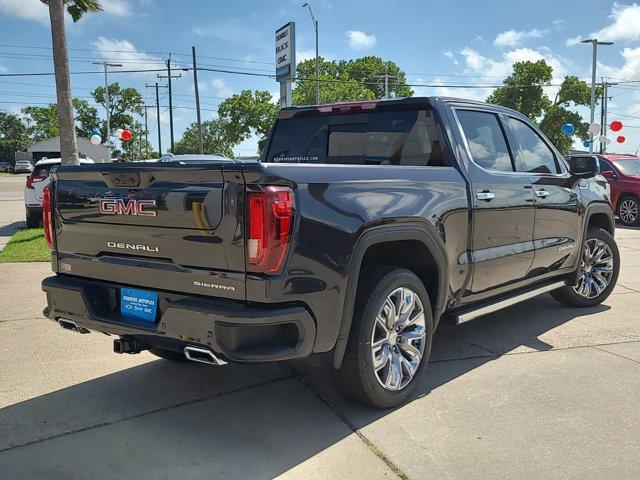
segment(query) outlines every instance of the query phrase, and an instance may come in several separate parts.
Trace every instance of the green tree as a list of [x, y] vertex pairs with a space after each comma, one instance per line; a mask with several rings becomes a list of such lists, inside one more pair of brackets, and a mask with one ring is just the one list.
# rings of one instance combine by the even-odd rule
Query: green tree
[[[389, 97], [405, 97], [413, 95], [413, 90], [406, 85], [406, 78], [404, 73], [393, 61], [387, 61], [375, 56], [369, 56], [354, 60], [328, 61], [321, 57], [318, 61], [320, 65], [320, 103], [326, 103], [375, 99], [383, 98], [385, 94], [385, 74], [388, 75]], [[300, 62], [297, 68], [297, 77], [293, 94], [293, 104], [298, 105], [306, 105], [315, 103], [316, 58]]]
[[[228, 132], [228, 127], [220, 118], [202, 122], [203, 144], [203, 149], [205, 154], [222, 154], [228, 157], [233, 158], [233, 153], [232, 148], [234, 144], [230, 139]], [[197, 122], [193, 122], [185, 131], [181, 139], [175, 143], [175, 154], [195, 154], [199, 153], [198, 140], [198, 129]]]
[[[566, 154], [572, 148], [573, 138], [563, 135], [561, 131], [563, 124], [570, 123], [574, 125], [578, 138], [586, 138], [588, 134], [588, 124], [584, 121], [579, 113], [573, 110], [577, 106], [590, 105], [590, 88], [585, 82], [574, 76], [566, 76], [552, 102], [545, 92], [543, 88], [550, 85], [553, 75], [552, 67], [543, 60], [535, 61], [518, 62], [513, 65], [513, 73], [503, 81], [504, 85], [496, 89], [486, 100], [490, 103], [499, 104], [519, 111], [536, 123], [561, 153]], [[599, 88], [596, 93], [598, 98], [602, 95]]]
[[132, 132], [133, 136], [132, 140], [128, 141], [121, 141], [121, 149], [118, 153], [126, 160], [131, 160], [153, 158], [151, 144], [145, 138], [144, 126], [139, 122], [135, 121], [127, 128]]
[[[132, 87], [122, 88], [118, 82], [114, 82], [108, 86], [109, 90], [109, 98], [110, 126], [112, 133], [119, 128], [130, 130], [134, 124], [134, 119], [133, 115], [143, 115], [143, 107], [144, 103], [141, 95], [139, 91]], [[106, 108], [106, 103], [105, 88], [102, 85], [94, 90], [91, 94], [96, 102]], [[100, 122], [100, 129], [102, 138], [106, 140], [107, 136], [106, 127], [106, 120]]]
[[85, 13], [101, 11], [99, 0], [40, 0], [49, 6], [50, 21], [51, 25], [53, 57], [56, 86], [57, 102], [60, 106], [57, 113], [60, 133], [61, 155], [63, 164], [78, 164], [79, 160], [74, 125], [72, 99], [66, 36], [64, 22], [64, 7], [76, 23]]
[[[32, 106], [23, 108], [22, 112], [27, 118], [31, 140], [36, 141], [57, 136], [59, 135], [58, 111], [57, 103], [53, 103], [47, 106]], [[75, 112], [75, 132], [77, 136], [87, 138], [91, 136], [91, 131], [99, 126], [99, 120], [96, 108], [90, 105], [86, 100], [80, 99], [73, 99], [72, 102]]]
[[6, 112], [0, 111], [0, 160], [14, 163], [16, 151], [24, 151], [30, 143], [29, 131], [28, 127], [19, 116]]
[[253, 92], [244, 89], [241, 93], [233, 95], [220, 103], [218, 110], [219, 126], [224, 129], [225, 140], [232, 146], [236, 145], [254, 135], [259, 136], [261, 140], [259, 144], [261, 147], [273, 124], [280, 108], [273, 101], [271, 94], [266, 91], [257, 90]]

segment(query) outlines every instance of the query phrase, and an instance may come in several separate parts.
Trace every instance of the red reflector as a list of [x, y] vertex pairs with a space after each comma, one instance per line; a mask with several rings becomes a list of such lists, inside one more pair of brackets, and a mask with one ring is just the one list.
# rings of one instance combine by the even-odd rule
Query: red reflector
[[293, 192], [289, 187], [269, 186], [247, 193], [247, 267], [248, 271], [272, 274], [279, 273], [283, 267], [288, 247], [291, 240], [295, 209]]
[[30, 189], [34, 188], [33, 184], [34, 182], [38, 182], [43, 180], [48, 177], [36, 176], [28, 176], [26, 182], [26, 188]]
[[53, 249], [53, 232], [52, 209], [52, 191], [51, 184], [47, 184], [43, 190], [42, 205], [44, 236], [47, 246], [51, 249]]

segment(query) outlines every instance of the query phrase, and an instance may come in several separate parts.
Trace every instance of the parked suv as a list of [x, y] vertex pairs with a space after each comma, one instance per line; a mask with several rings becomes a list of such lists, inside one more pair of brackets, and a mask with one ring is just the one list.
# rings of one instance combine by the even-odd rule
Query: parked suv
[[[50, 159], [44, 159], [37, 162], [26, 181], [24, 192], [25, 204], [25, 212], [27, 228], [36, 228], [42, 225], [42, 200], [44, 187], [50, 183], [49, 174], [50, 170], [55, 166], [61, 164], [61, 158], [54, 158]], [[95, 163], [90, 159], [80, 159], [80, 164]]]
[[32, 172], [34, 167], [33, 166], [30, 161], [26, 160], [17, 160], [14, 166], [14, 173], [18, 174], [19, 173], [30, 173]]
[[640, 226], [640, 157], [633, 155], [598, 155], [600, 169], [601, 173], [609, 182], [611, 189], [611, 200], [614, 211], [618, 216], [621, 223], [628, 226]]
[[426, 368], [435, 328], [442, 322], [462, 323], [549, 291], [559, 301], [574, 307], [590, 307], [605, 301], [616, 284], [620, 264], [606, 180], [598, 175], [598, 160], [594, 156], [563, 157], [529, 119], [511, 109], [477, 102], [435, 97], [300, 107], [281, 109], [259, 162], [222, 161], [202, 163], [102, 164], [55, 168], [44, 195], [45, 238], [51, 246], [54, 274], [41, 283], [47, 295], [46, 317], [75, 332], [97, 331], [115, 335], [114, 351], [134, 354], [147, 349], [159, 357], [221, 365], [231, 362], [274, 362], [317, 355], [328, 359], [341, 392], [357, 401], [383, 409], [409, 400]]

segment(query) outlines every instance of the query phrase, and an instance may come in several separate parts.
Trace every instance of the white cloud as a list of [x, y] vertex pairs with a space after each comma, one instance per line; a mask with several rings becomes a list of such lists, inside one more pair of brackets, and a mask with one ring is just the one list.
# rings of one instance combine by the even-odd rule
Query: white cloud
[[[91, 43], [91, 46], [95, 48], [98, 52], [100, 59], [108, 61], [112, 63], [118, 63], [122, 64], [124, 69], [131, 70], [140, 70], [165, 68], [164, 60], [156, 56], [138, 51], [136, 47], [130, 42], [126, 40], [108, 39], [101, 36], [96, 41]], [[157, 72], [151, 73], [154, 77]]]
[[582, 35], [577, 35], [577, 36], [567, 39], [565, 43], [568, 46], [573, 46], [579, 44], [582, 40], [583, 39]]
[[216, 93], [216, 96], [223, 97], [225, 98], [231, 96], [234, 92], [233, 88], [228, 85], [224, 79], [218, 77], [214, 78], [210, 82]]
[[0, 0], [0, 15], [12, 16], [26, 20], [36, 21], [45, 25], [49, 25], [49, 16], [48, 7], [39, 0]]
[[296, 53], [296, 62], [298, 63], [315, 58], [315, 50], [297, 50]]
[[565, 24], [565, 20], [563, 19], [557, 19], [552, 22], [554, 26], [557, 30], [561, 30], [564, 26]]
[[105, 13], [110, 14], [116, 16], [130, 16], [133, 11], [130, 4], [122, 0], [108, 0], [101, 3], [102, 8]]
[[492, 44], [497, 47], [513, 47], [521, 44], [525, 39], [538, 38], [542, 37], [547, 31], [537, 29], [533, 29], [529, 31], [519, 31], [512, 29], [500, 33], [496, 36]]
[[611, 13], [609, 17], [612, 21], [612, 23], [598, 31], [591, 34], [590, 37], [603, 41], [636, 40], [640, 39], [640, 5], [635, 3], [631, 5], [625, 5], [614, 3]]
[[351, 30], [346, 32], [347, 42], [352, 49], [358, 50], [362, 50], [367, 49], [373, 47], [376, 43], [376, 39], [375, 35], [368, 35], [361, 31], [353, 31]]
[[457, 59], [455, 57], [454, 52], [450, 50], [445, 50], [447, 51], [443, 51], [442, 54], [453, 61], [454, 65], [458, 65], [459, 63]]
[[623, 80], [634, 80], [640, 77], [640, 47], [636, 47], [634, 48], [624, 48], [620, 53], [624, 60], [624, 64], [618, 68], [603, 64], [598, 61], [598, 75], [603, 75], [614, 79]]

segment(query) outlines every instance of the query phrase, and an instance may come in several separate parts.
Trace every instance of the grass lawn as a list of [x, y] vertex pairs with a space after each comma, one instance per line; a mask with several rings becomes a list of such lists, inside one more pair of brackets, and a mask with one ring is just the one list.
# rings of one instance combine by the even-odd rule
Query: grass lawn
[[0, 177], [5, 177], [12, 176], [12, 174], [10, 173], [4, 172], [0, 172]]
[[42, 227], [35, 229], [26, 229], [17, 231], [11, 238], [9, 242], [0, 253], [0, 263], [19, 262], [46, 262], [50, 261], [51, 257], [50, 251], [46, 245]]

